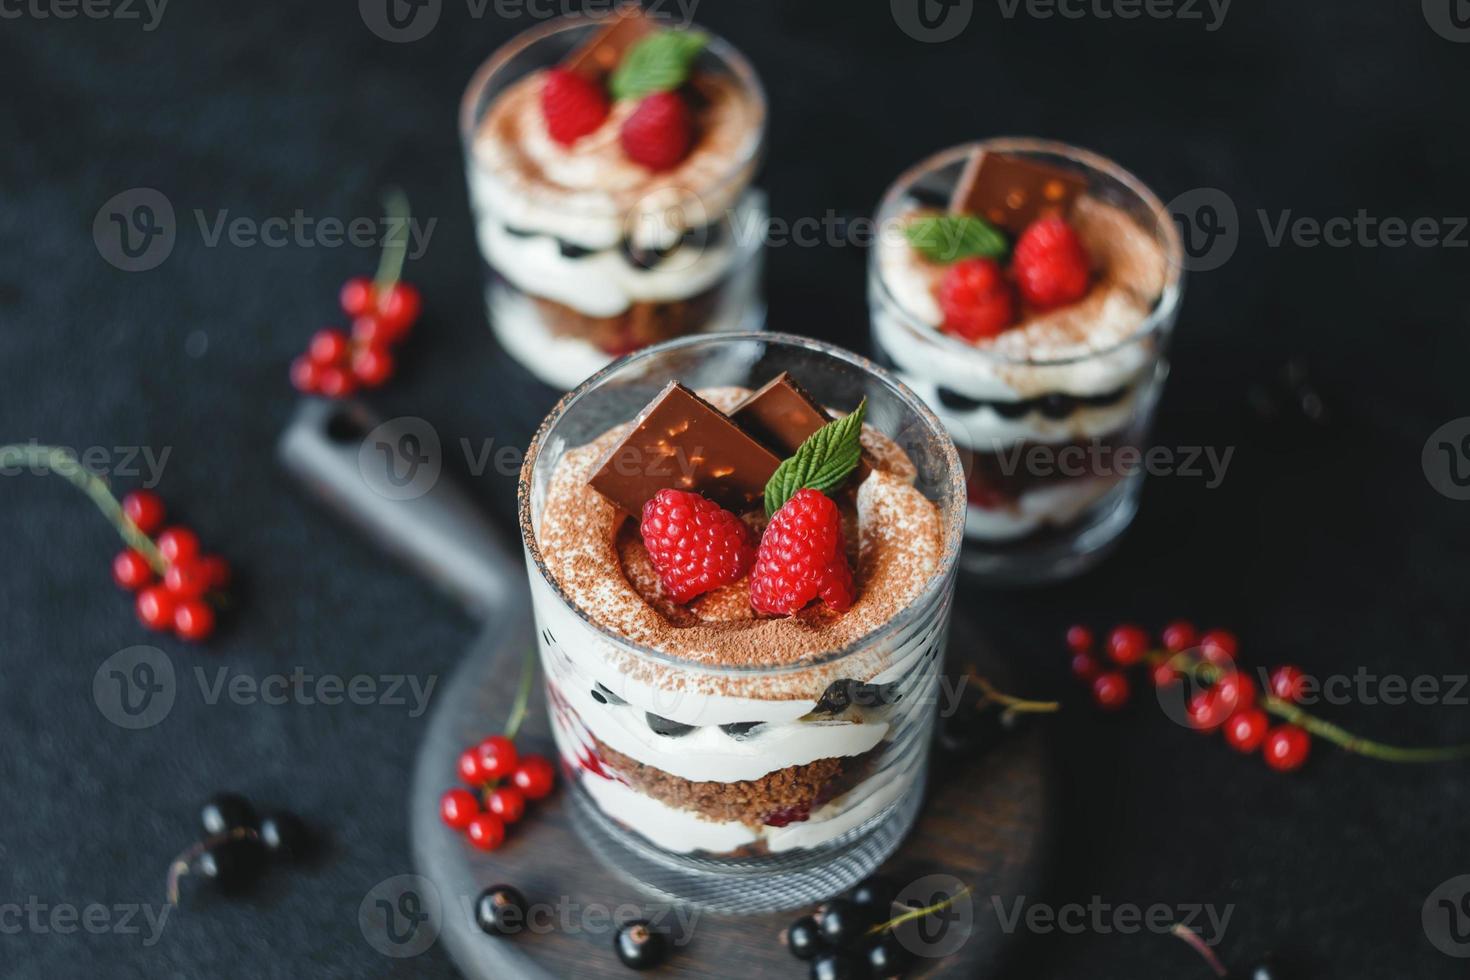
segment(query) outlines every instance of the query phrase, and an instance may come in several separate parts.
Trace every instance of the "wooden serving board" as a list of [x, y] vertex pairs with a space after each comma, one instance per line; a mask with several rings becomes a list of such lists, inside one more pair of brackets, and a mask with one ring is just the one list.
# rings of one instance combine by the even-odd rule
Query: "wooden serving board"
[[[809, 967], [790, 955], [777, 939], [802, 910], [763, 916], [723, 917], [670, 907], [643, 894], [608, 871], [575, 834], [562, 788], [532, 806], [499, 851], [477, 852], [437, 819], [438, 798], [455, 781], [454, 762], [462, 749], [499, 729], [509, 711], [522, 653], [533, 641], [530, 624], [491, 623], [437, 698], [417, 762], [410, 805], [412, 847], [417, 870], [438, 892], [437, 932], [458, 967], [472, 980], [555, 980], [635, 976], [614, 955], [612, 937], [618, 923], [632, 917], [652, 917], [675, 941], [667, 962], [646, 976], [693, 978], [807, 977]], [[1036, 726], [973, 760], [948, 760], [936, 754], [925, 805], [917, 827], [880, 871], [927, 902], [966, 883], [973, 893], [949, 915], [906, 927], [905, 943], [922, 954], [907, 977], [974, 977], [992, 975], [1005, 942], [989, 897], [1014, 897], [1035, 888], [1042, 862], [1049, 792], [1044, 775], [1040, 726]], [[524, 893], [541, 921], [515, 937], [487, 936], [472, 921], [473, 901], [483, 888], [498, 883], [512, 884]], [[958, 678], [968, 662], [952, 659], [955, 651], [978, 652], [970, 661], [1002, 684], [1004, 673], [978, 646], [966, 623], [955, 619], [947, 675]], [[518, 744], [554, 759], [540, 684]]]

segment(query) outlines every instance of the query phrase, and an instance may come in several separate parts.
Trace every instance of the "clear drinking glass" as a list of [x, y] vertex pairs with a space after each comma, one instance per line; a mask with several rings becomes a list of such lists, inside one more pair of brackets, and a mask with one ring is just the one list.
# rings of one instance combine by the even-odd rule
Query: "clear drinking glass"
[[1177, 229], [1162, 202], [1135, 177], [1104, 157], [1064, 144], [1006, 137], [954, 147], [928, 158], [901, 175], [880, 203], [878, 223], [884, 241], [902, 243], [901, 216], [919, 207], [944, 207], [975, 149], [1032, 159], [1083, 176], [1088, 197], [1120, 209], [1158, 246], [1164, 268], [1156, 299], [1138, 315], [1136, 329], [1103, 345], [1077, 344], [1037, 353], [1011, 345], [978, 346], [944, 333], [915, 314], [915, 300], [903, 301], [904, 287], [883, 274], [882, 243], [870, 251], [869, 300], [875, 355], [936, 410], [958, 445], [967, 473], [968, 512], [962, 568], [984, 579], [1000, 582], [1036, 582], [1063, 578], [1085, 570], [1106, 555], [1136, 514], [1152, 417], [1168, 370], [1166, 346], [1178, 316], [1183, 287], [1182, 252]]
[[[554, 67], [602, 28], [603, 18], [571, 14], [522, 33], [495, 52], [472, 78], [461, 103], [460, 122], [476, 234], [486, 273], [485, 295], [490, 324], [504, 351], [546, 384], [565, 391], [621, 355], [658, 341], [696, 332], [761, 328], [765, 314], [761, 293], [761, 258], [768, 214], [765, 193], [751, 185], [764, 155], [766, 98], [755, 72], [743, 56], [725, 41], [714, 36], [696, 61], [694, 81], [726, 93], [740, 123], [696, 143], [689, 158], [671, 170], [654, 175], [623, 157], [617, 145], [615, 119], [576, 143], [577, 159], [559, 159], [539, 121], [539, 102], [523, 84], [531, 74]], [[519, 118], [511, 136], [502, 136], [491, 114], [504, 98], [506, 119]], [[550, 153], [560, 169], [552, 175], [543, 155]], [[525, 104], [517, 118], [511, 106]]]
[[[663, 898], [724, 912], [751, 913], [801, 906], [838, 892], [870, 873], [894, 850], [917, 818], [924, 786], [964, 517], [964, 477], [954, 446], [929, 408], [889, 374], [861, 357], [813, 340], [783, 334], [737, 333], [677, 339], [629, 356], [579, 385], [546, 419], [529, 449], [519, 488], [519, 511], [552, 722], [578, 828], [591, 851], [619, 874]], [[552, 474], [565, 453], [630, 420], [672, 379], [697, 390], [725, 386], [758, 387], [785, 370], [821, 403], [849, 408], [867, 396], [867, 423], [897, 443], [915, 465], [914, 485], [936, 507], [942, 542], [935, 568], [912, 602], [878, 627], [843, 649], [813, 652], [781, 667], [717, 667], [632, 642], [599, 624], [562, 589], [538, 547], [538, 531]], [[655, 720], [679, 733], [666, 737], [647, 727]]]

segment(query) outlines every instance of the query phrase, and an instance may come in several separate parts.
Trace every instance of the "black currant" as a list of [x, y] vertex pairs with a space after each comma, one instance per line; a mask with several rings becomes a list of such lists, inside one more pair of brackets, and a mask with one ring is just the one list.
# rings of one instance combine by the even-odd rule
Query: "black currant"
[[313, 843], [311, 834], [301, 819], [290, 812], [279, 811], [266, 814], [259, 824], [260, 842], [272, 857], [288, 860], [299, 860], [309, 856]]
[[1280, 970], [1279, 966], [1275, 960], [1269, 956], [1264, 958], [1251, 968], [1248, 975], [1251, 980], [1282, 980], [1284, 975]]
[[871, 939], [865, 951], [865, 958], [872, 980], [888, 980], [901, 976], [912, 964], [915, 958], [911, 951], [904, 947], [892, 933], [888, 932]]
[[786, 943], [792, 954], [798, 959], [809, 960], [826, 948], [826, 942], [822, 937], [815, 919], [809, 915], [792, 923], [786, 933]]
[[761, 726], [763, 722], [740, 722], [736, 723], [724, 724], [719, 726], [724, 733], [735, 740], [743, 740], [751, 735], [753, 731]]
[[493, 935], [513, 935], [524, 929], [527, 910], [527, 903], [521, 892], [512, 886], [501, 884], [485, 889], [477, 898], [474, 911], [476, 923], [483, 932]]
[[668, 952], [667, 940], [663, 935], [654, 931], [648, 920], [633, 920], [619, 928], [614, 937], [614, 947], [619, 960], [626, 966], [634, 970], [645, 970], [654, 968], [663, 962]]
[[257, 816], [250, 802], [241, 795], [233, 793], [222, 793], [212, 796], [201, 808], [201, 823], [206, 834], [213, 836], [243, 827], [255, 828], [257, 823]]
[[823, 906], [817, 919], [821, 935], [833, 947], [844, 948], [857, 945], [862, 938], [868, 924], [867, 916], [864, 911], [852, 902], [844, 899], [834, 899]]
[[864, 963], [847, 951], [826, 951], [811, 961], [810, 980], [866, 980], [867, 972]]
[[652, 731], [662, 736], [671, 737], [679, 737], [694, 731], [694, 726], [681, 723], [657, 715], [651, 712], [646, 712], [646, 721]]
[[888, 921], [893, 915], [892, 907], [898, 892], [896, 884], [890, 879], [882, 875], [874, 875], [857, 885], [849, 894], [850, 901], [862, 911], [869, 925], [876, 925]]
[[247, 838], [238, 838], [219, 842], [205, 849], [196, 859], [195, 868], [198, 874], [214, 883], [224, 891], [238, 891], [248, 886], [258, 877], [263, 869], [265, 853], [259, 841]]

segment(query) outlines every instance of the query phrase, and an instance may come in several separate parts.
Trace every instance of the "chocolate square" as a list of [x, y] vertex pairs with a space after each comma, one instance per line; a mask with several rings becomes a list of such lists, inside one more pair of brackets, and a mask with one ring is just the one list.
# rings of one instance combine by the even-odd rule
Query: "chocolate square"
[[588, 482], [601, 495], [629, 515], [641, 516], [643, 505], [660, 490], [669, 488], [700, 492], [736, 513], [756, 508], [763, 500], [765, 486], [781, 460], [733, 421], [683, 385], [672, 381], [638, 417], [625, 437], [607, 453]]
[[[744, 429], [768, 446], [782, 453], [783, 457], [792, 455], [804, 441], [820, 428], [833, 420], [832, 416], [786, 372], [782, 372], [761, 388], [746, 398], [733, 409], [730, 417]], [[859, 464], [859, 480], [866, 477], [871, 468], [865, 457]]]
[[1086, 181], [1078, 174], [1030, 159], [995, 152], [977, 151], [968, 162], [950, 200], [950, 211], [978, 216], [1013, 233], [1020, 233], [1037, 218], [1049, 213], [1067, 215], [1075, 198], [1086, 190]]
[[607, 23], [590, 39], [563, 59], [561, 67], [598, 82], [615, 69], [629, 49], [656, 28], [654, 21], [644, 11], [638, 2], [622, 4], [606, 18]]

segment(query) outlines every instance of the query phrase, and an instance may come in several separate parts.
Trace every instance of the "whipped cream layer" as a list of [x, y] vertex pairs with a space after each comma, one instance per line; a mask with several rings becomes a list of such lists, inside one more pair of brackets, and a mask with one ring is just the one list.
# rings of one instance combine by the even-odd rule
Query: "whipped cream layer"
[[613, 249], [627, 236], [639, 247], [668, 247], [687, 229], [703, 227], [731, 211], [749, 183], [757, 166], [764, 125], [762, 104], [730, 77], [697, 72], [688, 83], [693, 93], [696, 140], [687, 158], [670, 170], [654, 172], [624, 155], [619, 140], [620, 127], [637, 106], [634, 100], [617, 101], [601, 127], [567, 147], [550, 138], [540, 107], [546, 73], [537, 71], [515, 83], [499, 96], [483, 120], [471, 147], [471, 188], [477, 207], [494, 214], [505, 226], [554, 236], [591, 250]]
[[[544, 650], [553, 648], [576, 663], [581, 674], [597, 679], [634, 704], [663, 717], [694, 725], [795, 720], [811, 711], [831, 683], [839, 678], [865, 681], [933, 654], [941, 640], [943, 615], [921, 616], [864, 648], [858, 642], [909, 608], [937, 575], [944, 546], [939, 511], [911, 483], [913, 469], [898, 446], [867, 426], [862, 437], [875, 467], [855, 492], [856, 529], [849, 528], [857, 598], [848, 613], [835, 615], [818, 604], [791, 617], [757, 618], [747, 605], [713, 593], [677, 615], [634, 585], [619, 547], [619, 533], [627, 519], [585, 484], [593, 469], [628, 427], [623, 423], [586, 445], [567, 450], [553, 471], [535, 540], [566, 601], [532, 568], [532, 592]], [[734, 388], [701, 391], [718, 409], [729, 410], [748, 392]], [[663, 660], [622, 649], [590, 623], [630, 642], [664, 652]], [[814, 656], [859, 646], [838, 660], [808, 665]]]
[[[1161, 244], [1120, 208], [1085, 195], [1075, 202], [1070, 218], [1094, 263], [1094, 285], [1081, 301], [1050, 311], [1024, 310], [1020, 323], [996, 336], [972, 344], [940, 333], [943, 316], [935, 294], [946, 267], [926, 260], [900, 234], [886, 233], [877, 241], [877, 269], [888, 296], [875, 286], [872, 298], [875, 339], [905, 377], [945, 387], [976, 400], [1020, 400], [1055, 393], [1083, 396], [1101, 395], [1132, 384], [1159, 356], [1151, 337], [1128, 344], [1158, 302], [1166, 281], [1166, 259]], [[903, 322], [904, 316], [923, 325], [919, 332]], [[917, 208], [899, 217], [903, 220], [925, 213]]]
[[1130, 422], [1141, 399], [1141, 386], [1137, 384], [1127, 389], [1111, 404], [1095, 407], [1078, 406], [1061, 418], [1050, 418], [1037, 409], [1018, 417], [1009, 417], [988, 404], [968, 411], [943, 404], [938, 385], [926, 379], [912, 377], [906, 379], [912, 389], [934, 408], [957, 444], [965, 448], [993, 452], [1009, 448], [1023, 442], [1057, 445], [1108, 435], [1124, 427]]
[[[487, 311], [492, 330], [502, 347], [541, 381], [558, 390], [569, 390], [613, 361], [615, 357], [584, 338], [556, 334], [549, 328], [543, 315], [528, 295], [511, 286], [493, 282], [486, 289]], [[757, 294], [761, 271], [761, 256], [757, 251], [744, 266], [733, 270], [730, 278], [723, 287], [713, 315], [697, 332], [711, 332], [764, 329], [764, 309]]]
[[972, 503], [966, 510], [966, 534], [970, 539], [1000, 542], [1019, 538], [1048, 526], [1061, 527], [1073, 522], [1118, 485], [1119, 479], [1099, 477], [1066, 481], [1029, 490], [1007, 505], [991, 508], [983, 508]]

